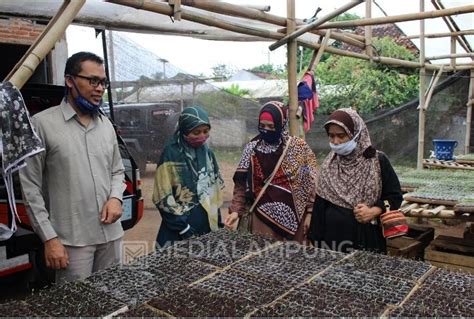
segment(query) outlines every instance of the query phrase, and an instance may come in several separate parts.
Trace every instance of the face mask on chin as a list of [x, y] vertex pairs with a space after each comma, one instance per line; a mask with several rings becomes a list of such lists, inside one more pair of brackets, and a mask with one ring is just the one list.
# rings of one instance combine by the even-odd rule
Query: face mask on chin
[[360, 133], [360, 130], [354, 137], [354, 138], [349, 141], [344, 143], [338, 144], [329, 143], [331, 149], [337, 154], [342, 156], [346, 156], [353, 152], [357, 145], [356, 139], [357, 139]]
[[278, 142], [281, 136], [281, 132], [274, 130], [269, 130], [261, 128], [259, 128], [259, 132], [263, 140], [270, 144], [274, 144]]
[[184, 139], [186, 143], [188, 143], [191, 147], [196, 148], [198, 148], [204, 145], [207, 140], [209, 136], [210, 135], [198, 136], [188, 136], [184, 135]]
[[90, 115], [95, 114], [99, 111], [99, 108], [102, 103], [102, 99], [97, 105], [92, 103], [82, 96], [76, 84], [74, 79], [71, 77], [72, 82], [75, 89], [77, 93], [77, 95], [74, 99], [74, 103], [79, 109], [81, 113]]

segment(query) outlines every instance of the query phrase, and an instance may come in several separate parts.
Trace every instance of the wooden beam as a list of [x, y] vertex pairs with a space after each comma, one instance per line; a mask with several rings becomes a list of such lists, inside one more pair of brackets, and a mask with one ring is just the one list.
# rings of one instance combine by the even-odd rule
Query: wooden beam
[[[418, 139], [417, 164], [417, 170], [422, 170], [423, 168], [424, 149], [425, 129], [425, 121], [426, 111], [423, 106], [425, 105], [426, 78], [425, 57], [425, 40], [424, 36], [425, 28], [425, 22], [422, 18], [419, 23], [420, 23], [420, 51], [419, 55], [421, 68], [420, 67], [419, 86], [419, 107], [419, 115], [418, 122], [419, 120]], [[421, 16], [424, 12], [425, 8], [424, 4], [424, 0], [419, 0], [420, 14]]]
[[[450, 54], [434, 56], [426, 57], [426, 60], [431, 60], [448, 59], [468, 57], [474, 57], [474, 53], [459, 53], [457, 54]], [[451, 65], [452, 67], [452, 64]]]
[[62, 38], [67, 28], [74, 19], [84, 4], [86, 0], [67, 0], [69, 1], [64, 1], [57, 14], [53, 17], [40, 35], [23, 57], [19, 64], [17, 64], [10, 74], [8, 74], [5, 80], [9, 81], [20, 90], [32, 75], [40, 63], [49, 53], [54, 47], [57, 41]]
[[[287, 50], [288, 50], [287, 54], [288, 78], [289, 107], [289, 130], [291, 136], [299, 136], [299, 125], [297, 115], [298, 102], [297, 83], [297, 44], [296, 39], [288, 42]], [[295, 19], [295, 0], [287, 0], [287, 24], [288, 32], [291, 33], [296, 27], [294, 19]]]
[[317, 27], [335, 17], [343, 13], [364, 1], [365, 0], [352, 0], [352, 1], [336, 10], [320, 18], [315, 21], [300, 28], [298, 30], [287, 35], [273, 44], [269, 46], [269, 49], [273, 51], [274, 50], [292, 40], [298, 37], [304, 33]]
[[[430, 33], [425, 35], [425, 38], [439, 38], [455, 36], [460, 35], [474, 35], [474, 29], [471, 29], [467, 30], [454, 32], [438, 33]], [[403, 39], [416, 39], [420, 37], [420, 35], [412, 35], [410, 36], [406, 36], [400, 37]]]
[[452, 15], [471, 13], [474, 12], [474, 5], [469, 5], [465, 6], [461, 6], [448, 9], [407, 14], [390, 16], [388, 17], [380, 17], [368, 19], [363, 19], [344, 21], [332, 22], [328, 22], [316, 27], [317, 29], [338, 28], [347, 28], [351, 27], [371, 25], [386, 24], [407, 21], [430, 19], [440, 17]]

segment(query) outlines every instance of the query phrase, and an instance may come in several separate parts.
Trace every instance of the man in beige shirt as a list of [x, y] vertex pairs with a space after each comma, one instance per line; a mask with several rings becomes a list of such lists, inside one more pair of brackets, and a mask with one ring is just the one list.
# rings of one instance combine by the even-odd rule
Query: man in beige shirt
[[21, 183], [28, 210], [28, 214], [35, 231], [44, 243], [46, 265], [56, 270], [56, 282], [69, 281], [87, 277], [93, 272], [100, 270], [120, 261], [120, 245], [123, 232], [120, 221], [122, 210], [122, 194], [125, 188], [124, 179], [124, 170], [114, 129], [110, 121], [98, 112], [104, 92], [108, 85], [102, 58], [87, 52], [79, 52], [70, 57], [66, 63], [65, 74], [66, 96], [60, 105], [48, 109], [35, 115], [32, 120], [46, 150], [26, 160], [27, 166], [20, 171]]

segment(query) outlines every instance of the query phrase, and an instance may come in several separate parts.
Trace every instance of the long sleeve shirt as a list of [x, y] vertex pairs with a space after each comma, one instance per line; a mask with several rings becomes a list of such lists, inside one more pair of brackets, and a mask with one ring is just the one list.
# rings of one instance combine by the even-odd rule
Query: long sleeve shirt
[[115, 240], [123, 236], [123, 230], [119, 219], [114, 224], [102, 224], [101, 219], [101, 211], [107, 200], [114, 197], [122, 201], [122, 195], [125, 188], [124, 179], [124, 170], [114, 129], [110, 121], [103, 116], [95, 116], [87, 127], [83, 126], [71, 105], [64, 101], [60, 104], [37, 114], [31, 119], [45, 147], [45, 151], [26, 160], [27, 166], [20, 171], [21, 184], [29, 218], [35, 231], [43, 241], [58, 237], [64, 245], [81, 246], [98, 244]]

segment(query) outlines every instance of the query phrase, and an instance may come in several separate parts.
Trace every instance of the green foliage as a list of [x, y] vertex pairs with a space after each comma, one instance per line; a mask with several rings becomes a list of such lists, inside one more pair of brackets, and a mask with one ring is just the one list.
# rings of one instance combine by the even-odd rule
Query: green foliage
[[[347, 57], [333, 56], [318, 65], [315, 75], [323, 86], [320, 101], [320, 112], [329, 113], [341, 107], [353, 107], [361, 113], [368, 113], [384, 108], [395, 107], [407, 102], [417, 96], [418, 88], [418, 74], [413, 71], [409, 74], [402, 74], [397, 70], [384, 65], [372, 63], [368, 61]], [[374, 39], [373, 43], [377, 53], [383, 56], [411, 60], [415, 59], [414, 55], [403, 47], [399, 46], [389, 38]], [[325, 90], [325, 86], [330, 88]]]
[[233, 95], [238, 96], [248, 96], [250, 92], [248, 89], [241, 89], [238, 84], [230, 84], [232, 85], [228, 88], [223, 88], [222, 90]]
[[215, 77], [223, 78], [224, 80], [229, 78], [235, 72], [225, 64], [218, 64], [212, 67], [213, 75]]
[[260, 72], [269, 73], [275, 75], [279, 75], [283, 73], [284, 71], [282, 67], [277, 66], [270, 63], [268, 63], [264, 64], [258, 65], [250, 69], [251, 72]]

